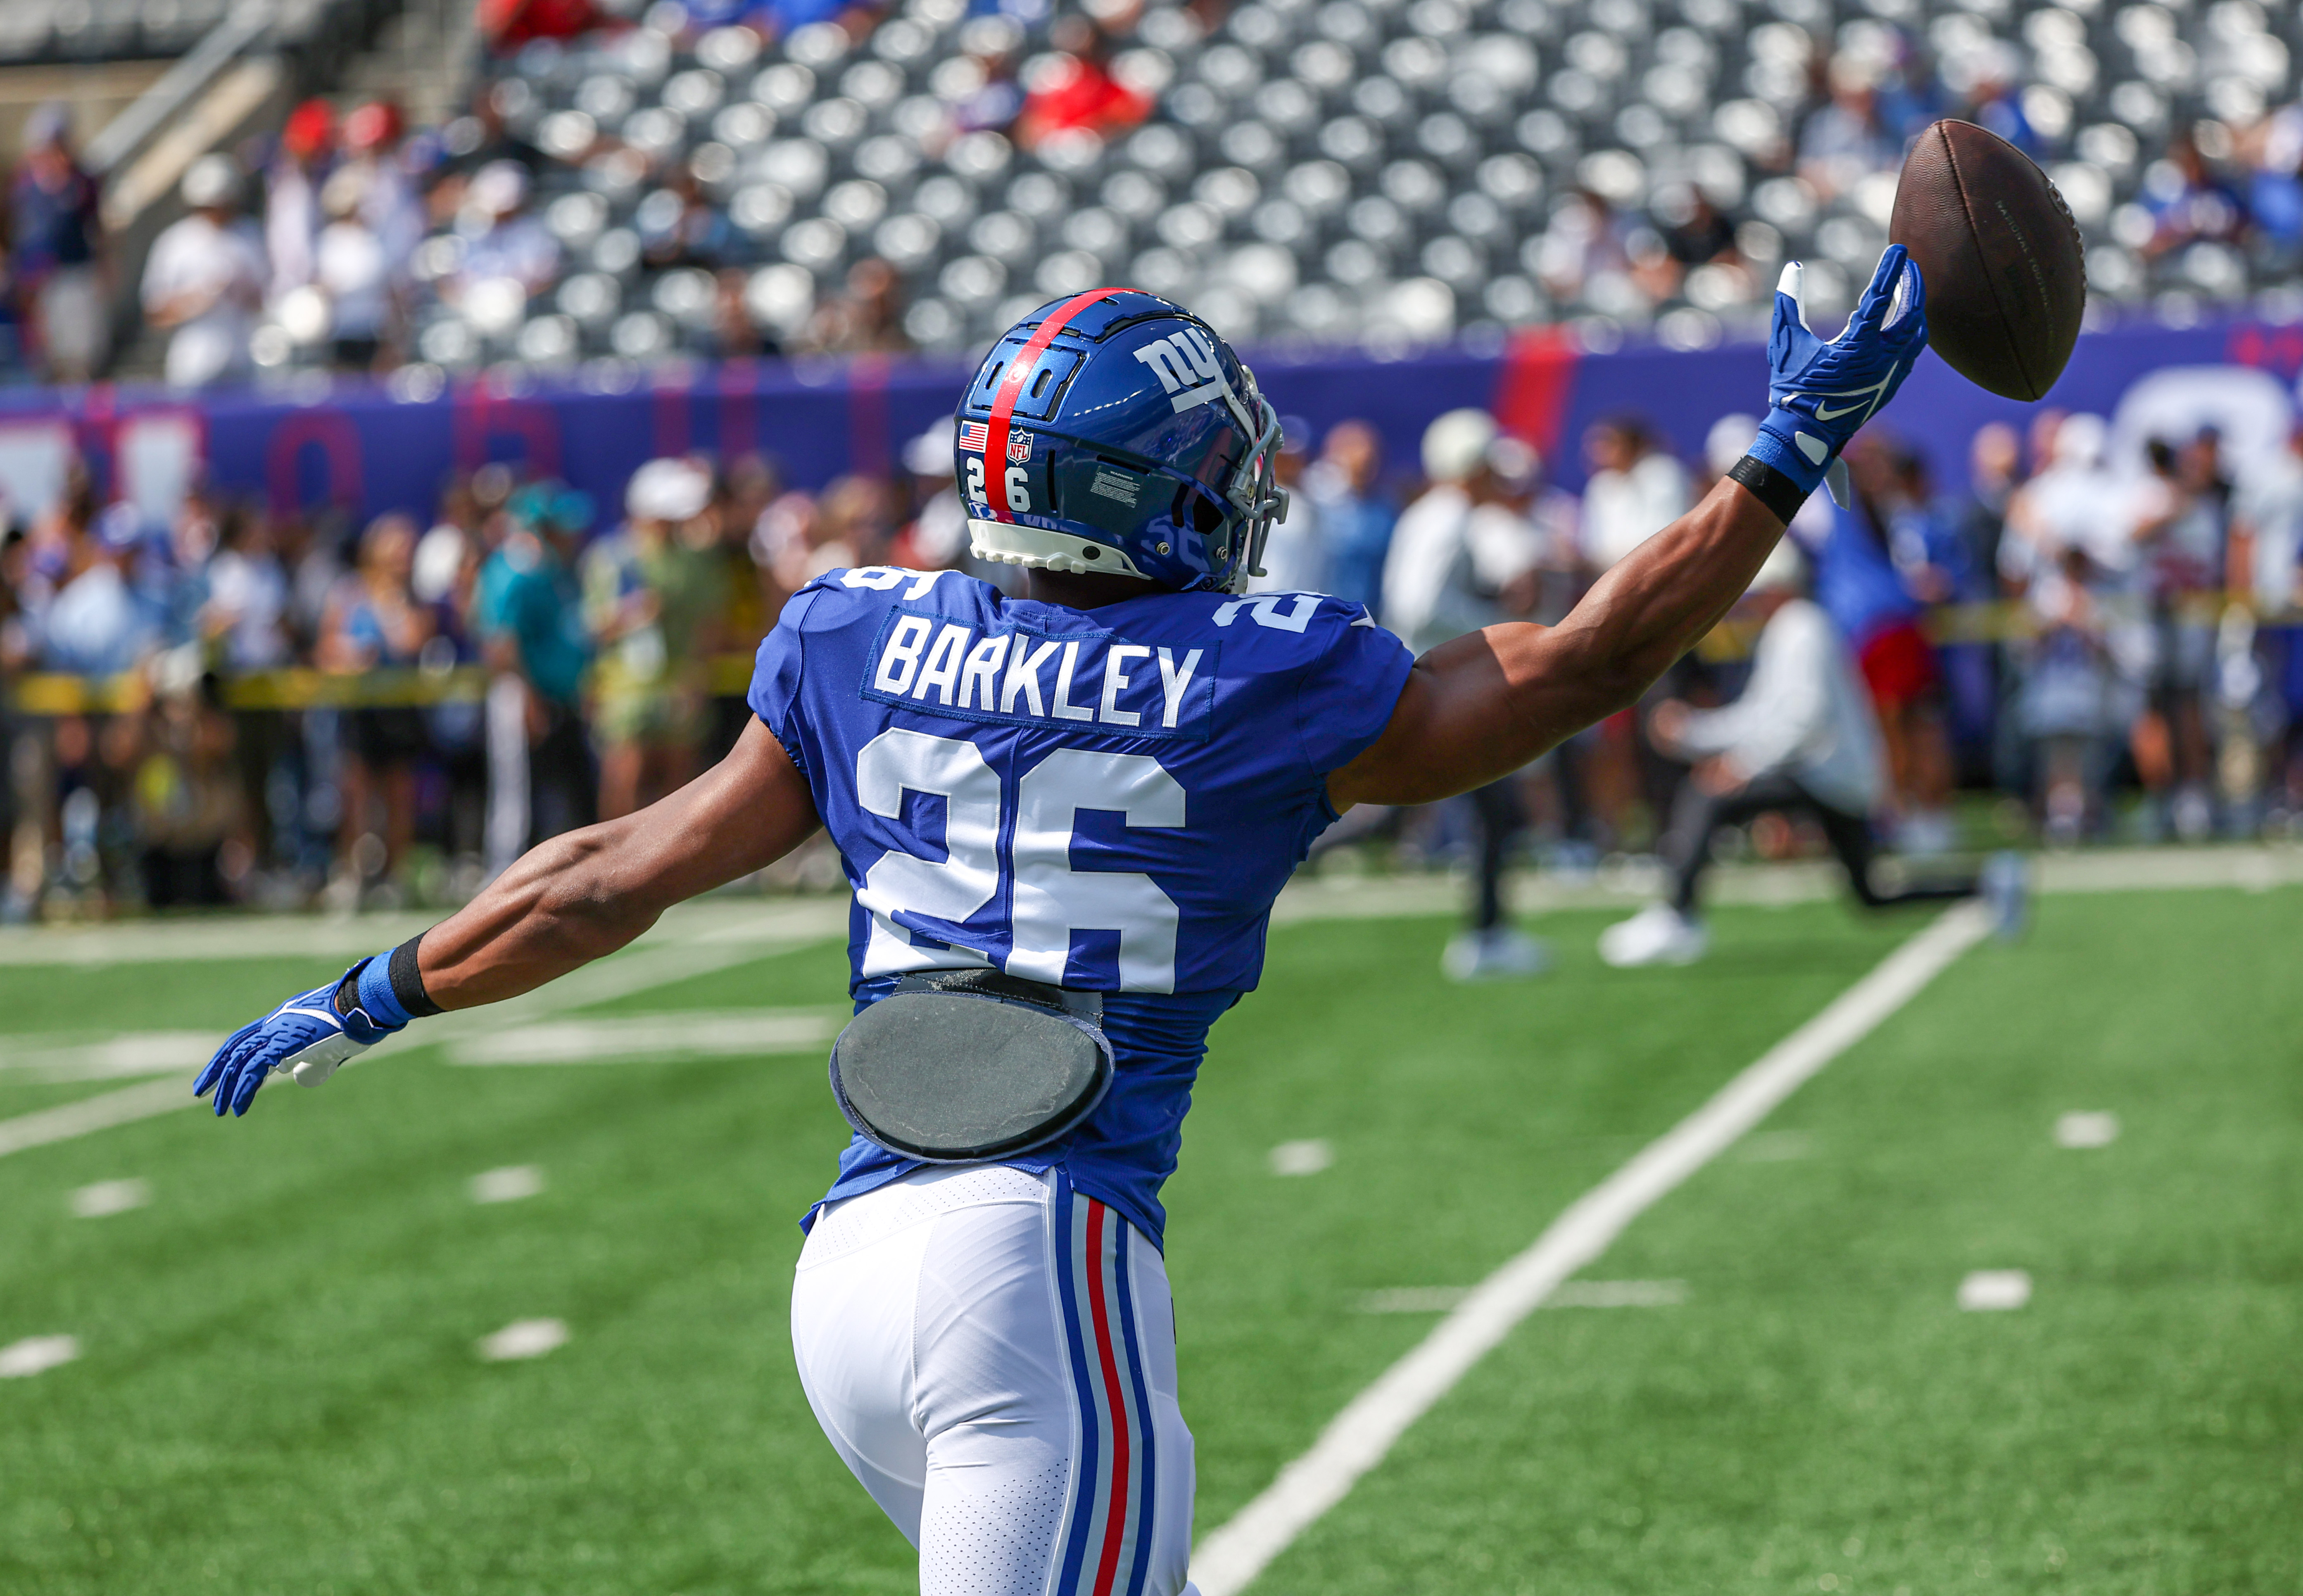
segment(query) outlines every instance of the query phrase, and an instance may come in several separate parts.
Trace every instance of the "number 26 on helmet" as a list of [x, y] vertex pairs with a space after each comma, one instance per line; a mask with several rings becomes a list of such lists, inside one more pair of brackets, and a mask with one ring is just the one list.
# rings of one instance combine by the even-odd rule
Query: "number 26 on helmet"
[[1017, 322], [984, 357], [957, 417], [957, 471], [976, 558], [1049, 570], [1137, 577], [1171, 589], [1237, 592], [1256, 574], [1270, 525], [1286, 517], [1287, 499], [1273, 474], [1281, 435], [1277, 415], [1232, 349], [1204, 323], [1172, 302], [1139, 291], [1110, 287], [1054, 300]]

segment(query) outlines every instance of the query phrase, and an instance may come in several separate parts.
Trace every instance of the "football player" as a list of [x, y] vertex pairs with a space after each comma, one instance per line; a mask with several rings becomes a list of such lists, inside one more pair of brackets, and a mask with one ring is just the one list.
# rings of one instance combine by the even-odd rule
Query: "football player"
[[1497, 624], [1414, 658], [1358, 605], [1309, 594], [1238, 596], [1286, 501], [1273, 481], [1278, 419], [1233, 350], [1196, 317], [1149, 293], [1109, 288], [1059, 300], [1022, 320], [984, 359], [957, 419], [957, 477], [976, 555], [1029, 573], [1024, 599], [956, 573], [866, 568], [830, 573], [798, 591], [758, 652], [748, 729], [722, 764], [649, 809], [542, 844], [452, 917], [237, 1032], [198, 1078], [219, 1112], [242, 1113], [274, 1070], [315, 1085], [358, 1051], [427, 1016], [521, 994], [632, 942], [669, 906], [763, 867], [823, 826], [839, 846], [851, 885], [854, 1020], [833, 1050], [833, 1086], [856, 1133], [808, 1225], [791, 1306], [798, 1373], [831, 1446], [917, 1549], [926, 1592], [1172, 1596], [1185, 1587], [1193, 1491], [1192, 1440], [1179, 1413], [1160, 1200], [1210, 1026], [1258, 981], [1270, 908], [1313, 838], [1354, 803], [1420, 804], [1479, 787], [1630, 703], [1728, 610], [1855, 429], [1889, 399], [1925, 344], [1920, 283], [1900, 247], [1888, 250], [1847, 330], [1827, 343], [1806, 330], [1793, 270], [1776, 298], [1769, 416], [1753, 449], [1697, 507], [1615, 566], [1560, 625]]

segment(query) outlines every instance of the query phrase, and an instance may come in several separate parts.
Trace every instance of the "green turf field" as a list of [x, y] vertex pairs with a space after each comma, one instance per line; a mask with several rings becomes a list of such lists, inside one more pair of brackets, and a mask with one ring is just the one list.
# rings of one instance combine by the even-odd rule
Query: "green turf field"
[[[1978, 947], [1732, 1152], [1642, 1218], [1586, 1279], [1684, 1282], [1678, 1306], [1542, 1309], [1514, 1333], [1253, 1587], [1278, 1592], [2292, 1592], [2303, 1584], [2303, 991], [2291, 974], [2303, 889], [2055, 897], [2023, 945]], [[909, 1551], [833, 1458], [797, 1389], [783, 1319], [799, 1213], [824, 1183], [843, 1133], [814, 1049], [769, 1059], [461, 1068], [435, 1046], [376, 1058], [316, 1094], [273, 1085], [244, 1122], [185, 1111], [0, 1158], [0, 1342], [72, 1334], [78, 1360], [0, 1385], [0, 1592], [588, 1593], [909, 1590]], [[1185, 1409], [1197, 1434], [1203, 1532], [1242, 1506], [1437, 1317], [1361, 1311], [1371, 1291], [1472, 1285], [1914, 929], [1812, 905], [1718, 913], [1715, 956], [1691, 971], [1607, 972], [1590, 951], [1602, 914], [1549, 916], [1559, 973], [1520, 986], [1450, 989], [1436, 975], [1445, 920], [1323, 921], [1275, 932], [1264, 990], [1219, 1025], [1169, 1203]], [[25, 1039], [234, 1026], [326, 968], [272, 957], [91, 968], [0, 967], [0, 1060]], [[637, 992], [553, 1018], [829, 1007], [843, 984], [843, 950], [824, 943]], [[122, 1088], [0, 1068], [0, 1119]], [[533, 1361], [484, 1362], [475, 1344], [515, 1320], [564, 1320], [569, 1342]], [[1959, 1281], [1977, 1269], [2029, 1270], [2035, 1295], [2019, 1312], [1961, 1313]], [[148, 1206], [75, 1218], [72, 1193], [109, 1178], [148, 1182]], [[469, 1178], [507, 1164], [541, 1170], [540, 1195], [476, 1206]], [[2058, 1114], [2113, 1110], [2119, 1138], [2093, 1151], [2055, 1145]], [[1273, 1146], [1317, 1137], [1334, 1152], [1320, 1174], [1274, 1175]]]

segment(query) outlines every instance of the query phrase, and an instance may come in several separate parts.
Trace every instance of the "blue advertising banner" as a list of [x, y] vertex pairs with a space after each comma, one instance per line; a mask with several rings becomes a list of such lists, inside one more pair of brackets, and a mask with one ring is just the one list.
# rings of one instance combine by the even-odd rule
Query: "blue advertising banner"
[[[257, 393], [187, 398], [163, 391], [109, 387], [13, 397], [0, 407], [0, 488], [17, 514], [38, 511], [59, 492], [72, 456], [85, 460], [105, 497], [127, 497], [163, 516], [196, 478], [260, 497], [282, 512], [335, 506], [359, 520], [392, 509], [428, 514], [451, 475], [501, 460], [527, 474], [560, 477], [614, 507], [632, 470], [655, 455], [701, 452], [724, 460], [755, 451], [772, 460], [789, 486], [814, 488], [845, 472], [892, 473], [904, 441], [949, 412], [968, 373], [951, 364], [868, 359], [844, 364], [727, 364], [625, 376], [626, 387], [485, 376], [417, 399], [367, 381], [339, 381], [292, 397]], [[1457, 349], [1388, 360], [1357, 352], [1312, 356], [1263, 352], [1253, 364], [1281, 413], [1302, 419], [1315, 436], [1346, 418], [1370, 420], [1387, 441], [1391, 474], [1412, 477], [1422, 426], [1449, 408], [1482, 404], [1542, 451], [1556, 484], [1576, 490], [1585, 476], [1580, 441], [1591, 423], [1622, 413], [1641, 417], [1682, 456], [1693, 460], [1718, 417], [1764, 406], [1764, 359], [1753, 344], [1683, 353], [1649, 345], [1590, 353], [1560, 330], [1540, 329], [1490, 352]], [[2190, 328], [2128, 325], [2086, 335], [2046, 404], [2111, 418], [2114, 453], [2138, 451], [2145, 436], [2220, 426], [2235, 461], [2284, 437], [2303, 352], [2303, 327], [2240, 321]], [[1928, 355], [1883, 424], [1921, 452], [1940, 486], [1962, 483], [1972, 435], [1987, 421], [2025, 426], [2037, 408], [1999, 399], [1968, 384]]]

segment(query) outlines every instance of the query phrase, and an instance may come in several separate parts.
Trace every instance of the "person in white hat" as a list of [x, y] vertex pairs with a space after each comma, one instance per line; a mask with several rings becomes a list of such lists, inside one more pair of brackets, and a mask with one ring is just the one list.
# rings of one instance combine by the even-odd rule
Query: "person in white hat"
[[1807, 595], [1807, 561], [1788, 536], [1775, 546], [1748, 588], [1744, 605], [1762, 624], [1749, 683], [1739, 699], [1720, 708], [1701, 711], [1673, 698], [1657, 705], [1649, 720], [1649, 736], [1666, 753], [1694, 762], [1693, 776], [1681, 787], [1664, 848], [1671, 895], [1602, 933], [1598, 948], [1603, 962], [1616, 967], [1692, 964], [1708, 951], [1708, 933], [1697, 911], [1716, 832], [1771, 810], [1815, 819], [1863, 906], [1882, 908], [1992, 895], [2003, 931], [2012, 931], [2020, 916], [2023, 874], [2012, 857], [1994, 861], [1987, 872], [1889, 888], [1875, 879], [1870, 815], [1885, 792], [1883, 745], [1869, 694], [1851, 652], [1823, 609]]
[[[1531, 601], [1540, 548], [1535, 532], [1511, 501], [1534, 473], [1535, 452], [1521, 441], [1503, 436], [1488, 411], [1464, 408], [1441, 415], [1426, 429], [1421, 452], [1430, 487], [1401, 513], [1384, 570], [1382, 621], [1419, 654], [1507, 619], [1506, 595]], [[1450, 942], [1443, 956], [1443, 972], [1456, 980], [1509, 978], [1538, 974], [1549, 964], [1546, 949], [1506, 922], [1500, 886], [1506, 845], [1520, 819], [1511, 776], [1468, 794], [1477, 824], [1475, 899], [1471, 927]]]
[[707, 664], [721, 643], [728, 602], [726, 563], [718, 557], [712, 472], [697, 460], [663, 457], [643, 465], [627, 486], [626, 526], [588, 548], [580, 565], [586, 621], [597, 653], [594, 729], [600, 756], [600, 812], [603, 819], [628, 814], [682, 785], [693, 775], [702, 746]]
[[164, 373], [172, 386], [198, 389], [246, 376], [249, 368], [249, 339], [262, 300], [268, 270], [254, 228], [239, 215], [242, 180], [239, 167], [228, 155], [210, 154], [193, 162], [181, 182], [181, 195], [189, 214], [159, 233], [147, 259], [140, 291], [144, 312], [151, 325], [172, 332]]

